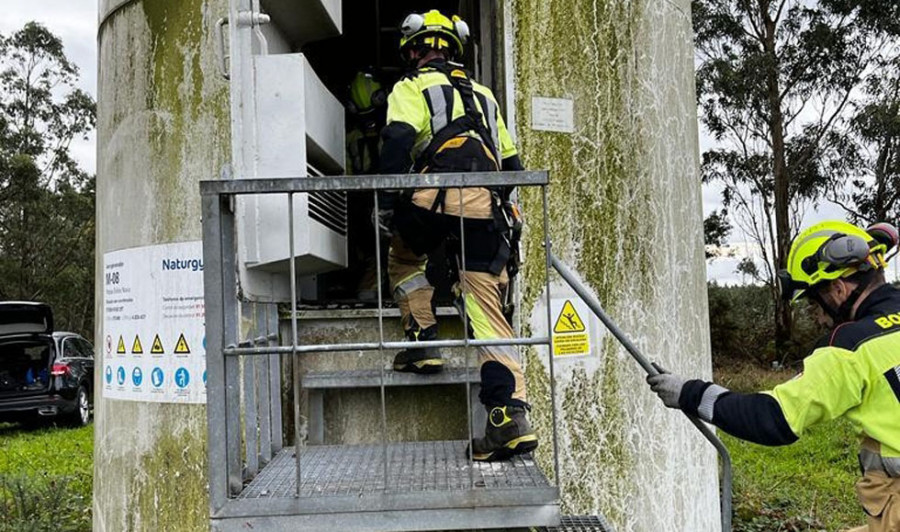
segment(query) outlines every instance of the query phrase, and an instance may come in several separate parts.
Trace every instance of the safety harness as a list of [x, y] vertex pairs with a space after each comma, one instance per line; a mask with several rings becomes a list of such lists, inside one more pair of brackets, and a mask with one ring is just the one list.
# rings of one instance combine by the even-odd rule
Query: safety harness
[[[474, 88], [471, 79], [461, 65], [451, 62], [435, 61], [424, 65], [423, 69], [432, 69], [445, 75], [451, 85], [460, 95], [464, 113], [433, 134], [432, 139], [415, 160], [413, 170], [417, 173], [491, 171], [500, 171], [500, 152], [485, 124], [484, 118], [476, 103]], [[495, 229], [500, 232], [507, 244], [493, 260], [488, 270], [498, 275], [505, 267], [510, 277], [515, 275], [519, 268], [519, 241], [521, 236], [522, 218], [517, 206], [508, 200], [512, 189], [500, 188], [488, 188], [491, 195], [491, 209]], [[430, 209], [433, 213], [444, 209], [447, 190], [440, 188]], [[472, 136], [473, 131], [478, 138]]]

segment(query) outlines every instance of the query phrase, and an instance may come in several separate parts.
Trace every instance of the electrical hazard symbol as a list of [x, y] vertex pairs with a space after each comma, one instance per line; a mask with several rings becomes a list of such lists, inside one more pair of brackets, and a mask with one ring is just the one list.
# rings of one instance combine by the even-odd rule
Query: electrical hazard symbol
[[179, 337], [175, 349], [175, 354], [190, 354], [190, 349], [186, 340], [183, 333]]
[[133, 344], [131, 352], [134, 354], [143, 354], [143, 348], [140, 339], [138, 335], [136, 335]]
[[554, 328], [554, 332], [557, 333], [584, 332], [586, 330], [584, 323], [570, 300], [566, 300], [557, 318]]
[[590, 336], [587, 324], [581, 317], [587, 313], [581, 301], [577, 299], [577, 304], [569, 299], [555, 299], [552, 306], [556, 317], [552, 335], [554, 356], [558, 357], [577, 356], [584, 356], [591, 354]]
[[154, 340], [151, 349], [151, 354], [163, 354], [164, 350], [163, 346], [158, 334], [154, 338]]
[[121, 334], [118, 340], [118, 341], [116, 353], [119, 354], [123, 354], [127, 353], [125, 343], [123, 338]]

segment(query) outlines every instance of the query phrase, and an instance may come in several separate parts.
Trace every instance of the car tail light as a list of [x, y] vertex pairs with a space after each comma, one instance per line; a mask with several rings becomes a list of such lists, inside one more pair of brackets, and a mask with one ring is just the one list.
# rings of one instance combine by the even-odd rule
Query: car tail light
[[61, 363], [57, 364], [53, 364], [51, 371], [51, 376], [62, 376], [70, 374], [71, 370], [68, 364]]

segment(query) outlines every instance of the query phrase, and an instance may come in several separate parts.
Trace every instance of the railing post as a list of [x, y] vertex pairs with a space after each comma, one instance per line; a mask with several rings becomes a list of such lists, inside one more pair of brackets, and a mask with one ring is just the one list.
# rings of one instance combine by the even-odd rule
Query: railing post
[[[220, 338], [223, 343], [236, 345], [238, 340], [238, 316], [235, 241], [235, 218], [231, 206], [232, 196], [222, 196], [221, 201], [221, 235], [222, 251], [221, 262], [223, 297], [223, 330]], [[240, 413], [240, 377], [239, 358], [226, 355], [224, 363], [226, 450], [229, 494], [239, 494], [243, 487], [241, 446]]]
[[[281, 355], [277, 354], [268, 354], [269, 364], [270, 409], [272, 422], [272, 439], [271, 443], [273, 456], [283, 448], [282, 390], [281, 383]], [[279, 330], [277, 306], [269, 303], [266, 307], [266, 319], [267, 345], [272, 346], [278, 345]]]
[[204, 281], [206, 350], [207, 390], [207, 451], [209, 482], [210, 512], [213, 516], [226, 504], [228, 495], [226, 471], [226, 440], [224, 386], [225, 377], [223, 348], [224, 310], [224, 289], [221, 264], [223, 252], [220, 205], [221, 199], [219, 195], [204, 195], [201, 199], [202, 212], [203, 256], [205, 266]]
[[297, 350], [298, 340], [297, 317], [297, 291], [295, 245], [294, 211], [293, 192], [288, 192], [289, 260], [291, 303], [290, 309], [291, 317], [292, 380], [293, 394], [294, 438], [297, 497], [300, 497], [302, 489], [301, 476], [301, 447], [300, 412], [300, 362]]
[[[386, 396], [384, 381], [385, 381], [384, 339], [383, 315], [381, 249], [379, 221], [373, 220], [376, 253], [377, 301], [379, 336], [379, 342], [378, 357], [380, 369], [380, 387], [381, 425], [382, 432], [381, 436], [383, 453], [383, 474], [384, 490], [388, 490], [389, 468], [389, 459], [387, 447]], [[379, 212], [379, 204], [378, 191], [374, 192], [373, 211], [374, 216], [377, 217]]]
[[547, 189], [546, 185], [541, 187], [542, 200], [545, 261], [545, 280], [547, 323], [549, 373], [551, 394], [551, 411], [553, 442], [553, 455], [555, 484], [559, 489], [560, 483], [558, 440], [556, 396], [556, 382], [555, 375], [553, 335], [553, 324], [550, 274], [551, 270], [551, 240], [549, 234], [549, 207]]
[[[258, 388], [258, 395], [257, 399], [259, 426], [259, 462], [262, 467], [272, 460], [272, 423], [269, 370], [269, 356], [253, 357], [254, 365]], [[254, 340], [254, 346], [265, 346], [268, 342], [268, 336], [265, 310], [268, 305], [257, 303], [254, 307], [254, 327], [256, 336]]]

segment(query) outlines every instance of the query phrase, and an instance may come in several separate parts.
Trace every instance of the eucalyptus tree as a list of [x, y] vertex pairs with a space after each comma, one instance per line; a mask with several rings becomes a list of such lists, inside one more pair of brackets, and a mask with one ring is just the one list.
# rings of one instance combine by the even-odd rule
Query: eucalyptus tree
[[87, 137], [95, 124], [95, 103], [89, 95], [77, 88], [78, 68], [66, 57], [61, 39], [40, 24], [30, 23], [10, 35], [0, 35], [0, 280], [0, 299], [42, 300], [52, 304], [60, 326], [91, 334], [93, 315], [94, 226], [94, 178], [79, 167], [71, 152], [71, 141]]
[[778, 298], [775, 273], [785, 265], [791, 239], [797, 232], [804, 208], [831, 190], [834, 179], [826, 155], [845, 143], [844, 128], [851, 100], [879, 62], [894, 49], [900, 18], [900, 4], [893, 0], [693, 0], [693, 15], [697, 61], [697, 94], [701, 122], [717, 141], [717, 145], [702, 155], [702, 177], [705, 182], [720, 182], [723, 186], [723, 204], [733, 215], [735, 225], [757, 244], [765, 264], [756, 272], [775, 300], [776, 350], [782, 356], [788, 348], [791, 335], [791, 309]]

